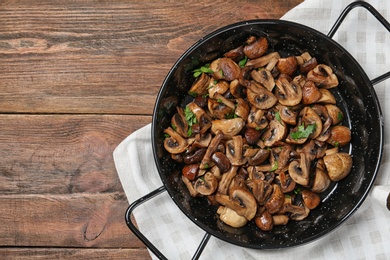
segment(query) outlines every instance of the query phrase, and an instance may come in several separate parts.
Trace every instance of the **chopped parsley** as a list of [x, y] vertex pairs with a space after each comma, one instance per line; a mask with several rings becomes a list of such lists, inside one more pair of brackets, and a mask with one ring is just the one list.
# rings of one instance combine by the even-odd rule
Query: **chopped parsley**
[[214, 72], [209, 68], [210, 64], [208, 63], [203, 66], [197, 69], [193, 70], [193, 77], [195, 78], [199, 77], [202, 73], [207, 73], [211, 74]]
[[282, 123], [281, 118], [279, 111], [275, 113], [275, 119], [280, 123]]
[[295, 141], [296, 140], [303, 138], [306, 138], [315, 131], [316, 126], [315, 124], [311, 124], [309, 125], [305, 128], [303, 124], [299, 126], [298, 127], [297, 131], [290, 133], [291, 139], [292, 137]]
[[343, 115], [342, 111], [341, 113], [340, 111], [337, 115], [337, 119], [340, 121], [342, 121], [344, 116]]
[[240, 68], [246, 67], [245, 66], [248, 60], [248, 57], [246, 56], [241, 60], [240, 60], [238, 65], [240, 66]]
[[279, 162], [275, 161], [272, 167], [271, 171], [276, 171], [278, 168], [278, 163]]
[[188, 129], [187, 136], [191, 136], [192, 134], [192, 125], [198, 123], [195, 115], [192, 111], [188, 106], [186, 106], [184, 111], [185, 117], [185, 119], [189, 127]]

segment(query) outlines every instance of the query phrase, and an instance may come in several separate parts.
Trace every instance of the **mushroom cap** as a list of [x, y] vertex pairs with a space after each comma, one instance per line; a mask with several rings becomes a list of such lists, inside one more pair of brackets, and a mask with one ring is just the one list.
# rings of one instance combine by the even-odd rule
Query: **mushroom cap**
[[266, 209], [265, 211], [255, 218], [255, 223], [257, 227], [264, 231], [269, 231], [273, 229], [273, 218], [271, 214]]
[[326, 154], [323, 158], [329, 177], [332, 181], [338, 181], [346, 177], [349, 173], [352, 167], [353, 162], [352, 158], [348, 153], [342, 152], [336, 152], [338, 153], [334, 153], [327, 155]]
[[328, 143], [333, 145], [336, 146], [343, 146], [348, 144], [351, 140], [351, 131], [348, 127], [341, 125], [337, 125], [330, 128], [330, 136], [327, 140]]
[[335, 75], [330, 67], [324, 64], [318, 64], [313, 70], [309, 71], [307, 75], [307, 79], [312, 81], [316, 83], [316, 85], [322, 88], [326, 88], [327, 89], [335, 87], [339, 84], [337, 76]]
[[273, 191], [270, 198], [269, 198], [265, 204], [266, 209], [270, 212], [269, 213], [273, 214], [279, 211], [284, 204], [284, 199], [285, 197], [279, 185], [275, 184], [273, 184], [272, 187], [273, 187]]
[[267, 38], [263, 37], [261, 37], [257, 39], [244, 47], [243, 51], [246, 56], [250, 59], [255, 59], [260, 57], [267, 51], [268, 47], [268, 42]]
[[337, 125], [343, 120], [344, 116], [344, 115], [340, 108], [333, 104], [326, 104], [325, 106], [328, 112], [329, 117], [332, 119], [332, 125]]
[[246, 218], [237, 214], [238, 213], [228, 207], [220, 206], [218, 209], [218, 213], [220, 216], [220, 220], [226, 224], [230, 226], [235, 228], [239, 228], [245, 226], [247, 223], [248, 222]]
[[201, 96], [207, 93], [208, 83], [209, 85], [210, 78], [206, 73], [202, 73], [195, 81], [192, 85], [189, 91], [190, 94], [197, 96]]
[[213, 77], [218, 80], [222, 79], [228, 81], [232, 81], [239, 78], [241, 71], [241, 69], [238, 64], [233, 61], [232, 59], [224, 57], [225, 58], [219, 58], [210, 63], [210, 68], [213, 72]]
[[316, 193], [312, 191], [305, 189], [304, 188], [301, 193], [303, 201], [306, 207], [310, 209], [311, 210], [315, 208], [320, 204], [321, 200], [320, 196]]
[[292, 125], [296, 125], [297, 121], [297, 113], [288, 107], [286, 106], [280, 106], [279, 110], [279, 114], [282, 120], [287, 124]]
[[324, 192], [330, 185], [331, 183], [331, 181], [328, 175], [322, 168], [318, 167], [316, 167], [316, 169], [311, 190], [318, 193]]
[[301, 157], [300, 161], [296, 160], [292, 161], [289, 165], [288, 171], [291, 178], [297, 183], [302, 185], [303, 186], [307, 186], [309, 183], [309, 172], [310, 162], [311, 161], [307, 160], [305, 153], [301, 153]]
[[305, 104], [311, 104], [315, 103], [320, 99], [322, 95], [320, 91], [313, 81], [306, 81], [302, 89], [302, 103]]
[[276, 66], [277, 66], [277, 68], [281, 74], [285, 74], [291, 76], [295, 73], [298, 65], [297, 60], [295, 57], [296, 56], [291, 56], [284, 58], [280, 58]]

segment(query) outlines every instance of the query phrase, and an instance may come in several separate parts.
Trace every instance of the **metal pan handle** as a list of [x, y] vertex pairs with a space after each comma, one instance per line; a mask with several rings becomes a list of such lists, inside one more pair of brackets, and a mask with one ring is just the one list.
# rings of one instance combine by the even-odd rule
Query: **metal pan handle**
[[[327, 36], [331, 38], [332, 38], [347, 15], [350, 11], [356, 7], [362, 7], [368, 10], [390, 33], [390, 24], [373, 6], [366, 2], [362, 1], [355, 1], [348, 5], [343, 11], [338, 18], [333, 26], [330, 30]], [[389, 78], [390, 78], [390, 70], [382, 75], [379, 76], [370, 81], [374, 85]]]
[[[151, 199], [160, 194], [166, 190], [165, 186], [162, 186], [153, 191], [137, 200], [130, 205], [126, 211], [125, 216], [126, 223], [130, 230], [144, 243], [146, 247], [150, 250], [160, 259], [167, 259], [143, 234], [136, 226], [131, 219], [131, 215], [135, 208]], [[199, 258], [211, 236], [212, 235], [206, 232], [195, 253], [191, 259], [197, 259]]]

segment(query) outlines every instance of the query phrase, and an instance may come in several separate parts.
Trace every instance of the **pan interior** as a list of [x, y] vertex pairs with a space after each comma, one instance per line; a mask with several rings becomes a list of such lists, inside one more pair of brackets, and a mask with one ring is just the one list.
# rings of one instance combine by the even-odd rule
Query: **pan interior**
[[[277, 20], [254, 20], [231, 25], [214, 32], [202, 39], [185, 52], [175, 64], [167, 76], [158, 95], [153, 117], [152, 128], [152, 140], [155, 159], [160, 176], [170, 195], [179, 208], [196, 224], [214, 236], [231, 243], [241, 246], [260, 249], [273, 249], [294, 246], [312, 241], [332, 231], [348, 218], [361, 204], [367, 195], [375, 179], [381, 159], [383, 144], [383, 126], [381, 110], [377, 97], [370, 81], [365, 73], [353, 57], [337, 43], [323, 34], [304, 26], [289, 22]], [[322, 202], [319, 208], [312, 210], [308, 218], [299, 222], [290, 221], [286, 226], [275, 227], [270, 233], [259, 230], [256, 226], [251, 224], [239, 229], [229, 227], [220, 222], [216, 215], [216, 208], [209, 205], [205, 198], [192, 198], [181, 180], [181, 165], [172, 160], [163, 147], [164, 129], [170, 126], [170, 119], [175, 112], [177, 105], [184, 107], [191, 99], [187, 93], [193, 81], [192, 71], [222, 55], [226, 51], [236, 47], [245, 41], [251, 35], [267, 37], [270, 46], [268, 51], [278, 51], [282, 56], [297, 55], [307, 51], [321, 63], [329, 65], [338, 77], [340, 85], [336, 88], [331, 90], [337, 100], [337, 104], [342, 110], [346, 118], [343, 123], [352, 130], [352, 138], [351, 145], [342, 148], [352, 155], [354, 164], [351, 172], [347, 177], [331, 187], [322, 197]]]

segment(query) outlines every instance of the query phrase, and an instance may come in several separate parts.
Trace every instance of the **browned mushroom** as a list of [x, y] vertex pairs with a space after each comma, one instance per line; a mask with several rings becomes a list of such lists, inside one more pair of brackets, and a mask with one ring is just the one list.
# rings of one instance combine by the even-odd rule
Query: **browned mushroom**
[[259, 214], [261, 215], [255, 217], [255, 223], [257, 227], [264, 231], [269, 231], [273, 229], [273, 218], [271, 214], [266, 210]]
[[331, 181], [327, 173], [320, 167], [316, 167], [315, 173], [311, 190], [318, 193], [324, 192], [330, 185], [331, 183]]
[[210, 172], [206, 172], [206, 174], [201, 178], [199, 178], [195, 181], [194, 186], [195, 190], [199, 193], [203, 195], [209, 195], [213, 194], [216, 190], [218, 186], [218, 182], [215, 176], [211, 173]]
[[278, 87], [275, 93], [276, 96], [279, 102], [280, 103], [285, 106], [293, 106], [297, 105], [301, 102], [302, 98], [302, 91], [301, 87], [294, 82], [289, 82], [287, 78], [283, 77], [279, 77], [279, 79], [275, 82], [277, 87]]
[[192, 85], [189, 91], [190, 94], [194, 96], [201, 96], [206, 94], [207, 93], [207, 89], [209, 85], [210, 78], [206, 73], [202, 73], [196, 80]]
[[327, 140], [328, 143], [333, 145], [334, 146], [343, 146], [347, 144], [351, 141], [351, 131], [348, 127], [341, 125], [337, 125], [330, 128], [330, 136]]
[[229, 58], [219, 58], [215, 60], [210, 64], [210, 68], [213, 72], [212, 76], [216, 79], [218, 80], [222, 79], [228, 81], [232, 81], [239, 78], [241, 71], [239, 65]]
[[269, 126], [262, 136], [263, 141], [265, 146], [269, 147], [273, 146], [276, 142], [281, 140], [286, 136], [287, 130], [286, 126], [282, 123], [277, 121], [278, 120], [272, 120], [269, 124]]
[[242, 137], [241, 135], [237, 135], [232, 137], [232, 140], [230, 140], [226, 142], [226, 155], [227, 157], [230, 161], [232, 165], [237, 166], [243, 165], [246, 161], [244, 156], [243, 155], [243, 142]]
[[297, 113], [291, 109], [289, 108], [291, 107], [284, 106], [280, 106], [279, 109], [279, 114], [281, 118], [286, 124], [292, 125], [296, 125], [297, 121]]
[[234, 111], [235, 115], [236, 115], [244, 120], [247, 120], [250, 110], [250, 106], [249, 105], [245, 100], [241, 98], [237, 98], [236, 100], [235, 113]]
[[273, 214], [279, 211], [280, 209], [284, 204], [284, 197], [285, 197], [279, 185], [275, 184], [273, 184], [272, 187], [273, 187], [273, 191], [271, 196], [267, 201], [265, 204], [265, 206], [269, 212], [269, 213]]
[[185, 138], [188, 137], [188, 124], [185, 118], [184, 112], [182, 108], [181, 107], [177, 107], [177, 112], [171, 119], [171, 125], [175, 127], [175, 131], [178, 132], [181, 136]]
[[188, 178], [183, 175], [182, 176], [182, 180], [183, 182], [186, 186], [191, 196], [194, 197], [198, 196], [199, 194], [195, 189], [192, 184], [192, 183]]
[[287, 193], [292, 191], [294, 190], [296, 186], [296, 182], [292, 179], [288, 173], [284, 172], [280, 172], [276, 178], [280, 182], [280, 186], [283, 193]]
[[211, 157], [212, 160], [218, 168], [219, 168], [222, 173], [226, 172], [230, 169], [231, 163], [227, 156], [224, 153], [220, 152], [215, 152]]
[[340, 152], [336, 152], [338, 153], [334, 153], [327, 155], [326, 154], [323, 158], [329, 177], [332, 181], [338, 181], [344, 178], [348, 175], [351, 170], [353, 162], [352, 158], [348, 153]]
[[273, 222], [274, 226], [283, 225], [287, 225], [289, 220], [289, 217], [287, 215], [279, 214], [278, 215], [274, 215], [272, 216], [273, 220]]
[[244, 47], [245, 46], [241, 45], [239, 47], [232, 49], [227, 52], [223, 54], [224, 57], [233, 59], [234, 61], [238, 61], [242, 59], [243, 58], [245, 54], [244, 53]]
[[211, 141], [209, 146], [208, 146], [205, 154], [200, 164], [200, 168], [202, 169], [206, 169], [210, 167], [212, 162], [211, 158], [212, 154], [216, 151], [218, 146], [222, 139], [223, 139], [224, 135], [222, 131], [217, 131]]
[[339, 82], [337, 77], [329, 66], [323, 64], [319, 64], [312, 70], [308, 72], [307, 76], [308, 80], [310, 80], [314, 82], [320, 87], [328, 89], [331, 88], [338, 86]]
[[311, 107], [307, 106], [306, 105], [301, 111], [299, 115], [302, 117], [302, 121], [306, 127], [307, 126], [309, 125], [313, 125], [315, 126], [313, 131], [310, 133], [309, 137], [313, 139], [317, 138], [322, 132], [323, 126], [322, 121], [320, 117]]
[[238, 166], [231, 166], [228, 172], [223, 173], [222, 176], [222, 177], [218, 185], [218, 192], [222, 194], [227, 194], [228, 190], [229, 187], [235, 175], [237, 174]]
[[320, 99], [322, 95], [320, 91], [317, 87], [313, 81], [306, 81], [302, 89], [302, 103], [305, 104], [312, 104], [316, 102]]
[[256, 214], [257, 208], [257, 203], [252, 193], [245, 189], [236, 187], [238, 188], [233, 189], [229, 195], [225, 195], [217, 192], [215, 197], [216, 201], [222, 205], [227, 207], [233, 209], [238, 215], [243, 216], [248, 220], [252, 220]]
[[236, 135], [242, 130], [245, 125], [245, 121], [241, 118], [234, 118], [232, 119], [225, 119], [213, 120], [212, 122], [211, 131], [214, 133], [218, 132], [216, 131], [221, 131], [227, 138], [231, 138], [231, 137]]
[[231, 81], [229, 85], [229, 89], [231, 94], [236, 98], [245, 98], [246, 96], [246, 87], [245, 87], [239, 83], [241, 82], [237, 79]]
[[[247, 159], [248, 165], [253, 165], [251, 166], [259, 165], [262, 163], [269, 157], [270, 151], [269, 149], [265, 149], [259, 148], [257, 149], [252, 149], [256, 152], [251, 155], [246, 155]], [[245, 157], [245, 154], [244, 155]]]
[[260, 57], [267, 51], [268, 47], [268, 42], [267, 38], [263, 37], [261, 37], [256, 40], [245, 46], [244, 47], [243, 51], [246, 56], [250, 59], [255, 59]]
[[288, 171], [291, 178], [297, 183], [302, 185], [303, 186], [308, 186], [309, 182], [309, 178], [310, 162], [306, 157], [305, 153], [301, 153], [300, 155], [300, 159], [299, 161], [295, 160], [290, 163]]
[[296, 59], [295, 56], [291, 56], [284, 58], [280, 58], [276, 66], [280, 73], [292, 76], [295, 72], [298, 64]]
[[260, 57], [256, 59], [252, 59], [246, 63], [246, 67], [254, 68], [255, 69], [266, 66], [271, 60], [280, 58], [280, 56], [278, 52], [272, 52], [268, 54]]
[[305, 206], [311, 210], [315, 208], [320, 204], [321, 200], [320, 196], [316, 193], [312, 191], [305, 189], [301, 191], [302, 198], [305, 205]]
[[317, 101], [318, 103], [329, 104], [336, 104], [336, 100], [333, 94], [327, 89], [320, 88], [319, 90], [321, 93], [321, 98]]
[[251, 77], [257, 82], [267, 89], [267, 90], [272, 91], [275, 85], [275, 81], [270, 71], [266, 69], [262, 68], [258, 70], [253, 70], [251, 73]]
[[245, 130], [244, 135], [247, 144], [252, 145], [256, 144], [257, 142], [260, 138], [262, 134], [262, 132], [258, 130], [254, 129], [256, 128], [247, 127]]
[[310, 211], [311, 210], [304, 205], [298, 205], [286, 204], [285, 206], [284, 204], [284, 209], [286, 212], [290, 212], [290, 218], [293, 220], [300, 221], [306, 218], [309, 215]]
[[179, 134], [170, 127], [169, 127], [163, 131], [170, 136], [164, 140], [164, 147], [169, 153], [173, 154], [177, 154], [181, 153], [185, 151], [189, 145], [186, 139], [185, 139]]
[[222, 95], [229, 90], [230, 86], [230, 85], [227, 81], [221, 80], [218, 81], [213, 78], [211, 78], [208, 87], [208, 93], [210, 98], [216, 99], [216, 94], [220, 94]]
[[227, 115], [232, 114], [234, 110], [228, 106], [224, 104], [224, 103], [214, 99], [210, 98], [208, 100], [208, 110], [213, 117], [216, 118], [221, 119], [225, 119]]
[[329, 116], [332, 120], [332, 125], [337, 125], [343, 120], [344, 116], [344, 115], [340, 108], [333, 104], [326, 104], [325, 107], [327, 110]]
[[194, 114], [200, 126], [200, 133], [202, 134], [206, 132], [211, 126], [212, 122], [212, 118], [200, 107], [194, 102], [192, 102], [187, 105], [187, 106]]
[[273, 93], [260, 85], [254, 82], [251, 82], [249, 86], [248, 85], [247, 96], [248, 100], [255, 108], [260, 109], [268, 109], [274, 106], [278, 100]]
[[247, 126], [252, 128], [260, 130], [266, 128], [268, 124], [268, 122], [264, 115], [264, 110], [259, 109], [255, 108], [252, 107], [252, 108], [249, 113], [247, 121]]

